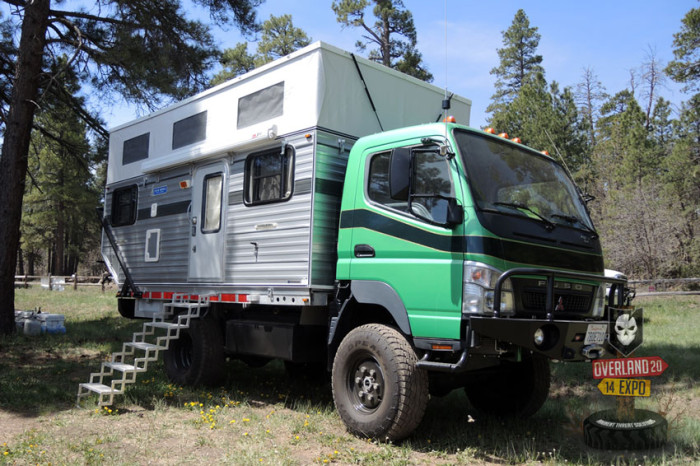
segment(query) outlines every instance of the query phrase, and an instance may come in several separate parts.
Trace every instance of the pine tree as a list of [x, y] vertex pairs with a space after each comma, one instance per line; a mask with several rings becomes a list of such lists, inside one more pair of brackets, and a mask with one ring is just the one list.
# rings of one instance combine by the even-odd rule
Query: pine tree
[[691, 9], [686, 15], [682, 21], [682, 27], [679, 33], [674, 34], [674, 55], [676, 59], [670, 62], [665, 69], [666, 72], [674, 81], [687, 84], [684, 89], [687, 92], [695, 92], [700, 91], [700, 9]]
[[[33, 132], [30, 147], [27, 187], [24, 198], [21, 231], [23, 249], [32, 261], [28, 268], [33, 270], [35, 261], [46, 250], [46, 273], [65, 275], [75, 274], [82, 255], [91, 248], [97, 247], [99, 240], [99, 225], [96, 221], [95, 211], [99, 204], [101, 189], [93, 174], [99, 164], [105, 161], [104, 154], [93, 149], [88, 138], [88, 126], [63, 102], [56, 100], [46, 104], [36, 118], [36, 122], [43, 130]], [[77, 77], [67, 69], [62, 76], [63, 86], [73, 92], [78, 92]]]
[[[72, 94], [59, 86], [62, 68], [55, 68], [56, 60], [65, 53], [69, 56], [67, 66], [80, 68], [79, 78], [104, 95], [117, 93], [126, 99], [152, 107], [161, 103], [164, 95], [177, 98], [192, 94], [206, 84], [204, 77], [217, 52], [207, 26], [187, 18], [179, 0], [148, 1], [94, 0], [95, 8], [59, 9], [70, 5], [58, 1], [53, 9], [50, 0], [9, 1], [20, 22], [3, 23], [2, 44], [0, 62], [0, 94], [4, 127], [2, 151], [0, 159], [0, 240], [4, 246], [0, 251], [0, 333], [14, 333], [14, 276], [19, 245], [20, 221], [31, 133], [37, 108], [50, 99], [63, 99], [82, 120], [101, 135], [106, 134], [99, 122]], [[233, 23], [247, 31], [256, 29], [254, 9], [261, 0], [195, 0], [196, 4], [205, 7], [216, 24]], [[6, 84], [11, 82], [11, 92]]]
[[583, 69], [582, 80], [576, 86], [575, 97], [581, 116], [587, 123], [587, 129], [590, 147], [594, 146], [596, 142], [595, 133], [595, 124], [600, 114], [599, 110], [601, 105], [608, 97], [604, 86], [598, 79], [593, 70], [589, 67]]
[[492, 102], [487, 109], [487, 112], [493, 112], [515, 99], [521, 89], [530, 78], [544, 73], [541, 63], [543, 59], [541, 55], [535, 54], [541, 37], [537, 31], [538, 27], [531, 27], [529, 20], [523, 9], [517, 11], [510, 28], [503, 32], [503, 47], [497, 50], [500, 61], [499, 66], [492, 69], [490, 73], [496, 76], [496, 92], [492, 97]]
[[262, 24], [262, 35], [257, 47], [257, 54], [249, 55], [247, 48], [247, 43], [238, 43], [235, 47], [224, 50], [220, 59], [223, 70], [213, 77], [211, 82], [212, 86], [218, 84], [263, 65], [274, 60], [287, 55], [310, 44], [311, 40], [303, 30], [294, 26], [291, 15], [272, 16]]
[[[402, 0], [341, 0], [332, 2], [332, 8], [336, 15], [337, 21], [344, 27], [357, 27], [364, 30], [362, 38], [355, 43], [359, 51], [365, 51], [368, 46], [373, 46], [368, 55], [369, 59], [428, 82], [432, 81], [433, 77], [422, 62], [422, 54], [416, 49], [417, 41], [417, 34], [414, 23], [412, 13], [406, 9]], [[371, 26], [365, 19], [365, 10], [374, 2], [373, 14], [377, 20]]]

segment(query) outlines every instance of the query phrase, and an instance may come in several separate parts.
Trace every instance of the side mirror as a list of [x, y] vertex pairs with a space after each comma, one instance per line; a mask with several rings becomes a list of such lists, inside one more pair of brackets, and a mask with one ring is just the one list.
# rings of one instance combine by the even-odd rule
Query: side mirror
[[424, 196], [411, 196], [411, 200], [409, 204], [409, 211], [415, 216], [432, 224], [453, 229], [464, 222], [464, 211], [455, 198], [440, 196], [441, 195], [431, 196], [422, 195]]
[[393, 149], [390, 158], [389, 181], [390, 195], [392, 199], [402, 201], [407, 201], [409, 196], [410, 171], [411, 159], [411, 149], [403, 147]]

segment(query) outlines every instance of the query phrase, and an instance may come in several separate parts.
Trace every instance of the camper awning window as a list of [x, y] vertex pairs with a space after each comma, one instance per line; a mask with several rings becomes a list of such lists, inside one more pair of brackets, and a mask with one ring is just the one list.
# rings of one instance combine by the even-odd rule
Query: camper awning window
[[122, 165], [126, 165], [134, 162], [148, 158], [150, 133], [146, 133], [127, 140], [123, 141], [122, 161]]
[[203, 141], [206, 137], [207, 111], [204, 111], [197, 114], [178, 121], [173, 124], [172, 146], [173, 150], [196, 142]]
[[284, 81], [240, 98], [238, 101], [238, 111], [237, 128], [239, 129], [283, 115], [284, 87]]

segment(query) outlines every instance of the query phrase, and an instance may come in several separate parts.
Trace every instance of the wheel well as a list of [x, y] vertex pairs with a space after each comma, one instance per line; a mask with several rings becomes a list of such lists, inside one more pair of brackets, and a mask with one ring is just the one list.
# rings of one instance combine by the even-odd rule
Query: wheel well
[[343, 308], [334, 332], [332, 339], [329, 343], [328, 365], [330, 370], [337, 349], [343, 339], [351, 330], [364, 324], [373, 323], [383, 324], [394, 328], [403, 334], [397, 323], [389, 311], [382, 306], [375, 304], [359, 303], [352, 297]]

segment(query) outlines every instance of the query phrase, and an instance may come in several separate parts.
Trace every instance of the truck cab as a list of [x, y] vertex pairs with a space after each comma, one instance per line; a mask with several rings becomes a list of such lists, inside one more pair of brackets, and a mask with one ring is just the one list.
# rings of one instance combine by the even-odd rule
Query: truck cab
[[[531, 415], [544, 403], [549, 387], [549, 360], [582, 361], [604, 356], [608, 326], [605, 316], [605, 283], [601, 245], [581, 194], [563, 166], [547, 155], [519, 143], [489, 133], [452, 123], [435, 123], [381, 133], [358, 140], [349, 158], [342, 200], [338, 240], [338, 290], [337, 313], [332, 319], [330, 340], [340, 343], [345, 332], [367, 322], [386, 322], [407, 338], [417, 354], [416, 366], [428, 372], [429, 392], [440, 395], [463, 386], [474, 406], [491, 414]], [[339, 391], [346, 387], [352, 404], [372, 410], [363, 370], [374, 358], [357, 357], [346, 381], [333, 379]]]

